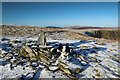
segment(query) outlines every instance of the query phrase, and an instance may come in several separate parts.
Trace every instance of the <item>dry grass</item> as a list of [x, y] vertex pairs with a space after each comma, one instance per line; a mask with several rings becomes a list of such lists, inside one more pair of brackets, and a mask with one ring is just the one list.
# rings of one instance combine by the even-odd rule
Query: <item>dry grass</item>
[[110, 57], [118, 62], [120, 61], [118, 58], [112, 55], [109, 55], [109, 57]]
[[91, 48], [98, 49], [100, 48], [94, 46]]
[[80, 48], [90, 49], [89, 48], [88, 46], [82, 46]]
[[118, 46], [116, 45], [111, 45], [114, 46]]
[[2, 36], [6, 36], [4, 37], [9, 36], [31, 36], [38, 35], [40, 31], [41, 30], [42, 30], [47, 33], [49, 34], [50, 33], [65, 32], [64, 31], [63, 29], [51, 28], [45, 28], [37, 27], [23, 26], [13, 26], [3, 25], [2, 28]]
[[115, 51], [112, 49], [110, 49], [110, 51]]
[[98, 72], [98, 69], [94, 69], [94, 71]]
[[99, 72], [94, 75], [98, 76], [101, 76]]
[[118, 36], [119, 31], [117, 30], [97, 30], [99, 31], [88, 32], [93, 36], [91, 37], [103, 38], [113, 40], [120, 40], [120, 38]]

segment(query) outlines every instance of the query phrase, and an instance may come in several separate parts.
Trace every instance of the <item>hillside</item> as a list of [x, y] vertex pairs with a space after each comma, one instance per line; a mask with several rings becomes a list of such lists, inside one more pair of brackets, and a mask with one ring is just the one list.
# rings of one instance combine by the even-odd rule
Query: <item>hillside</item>
[[66, 27], [64, 28], [71, 29], [98, 29], [103, 27], [98, 27], [86, 26], [69, 26], [71, 27]]
[[97, 27], [89, 26], [71, 26], [69, 27], [63, 27], [66, 29], [94, 29], [92, 30], [96, 29], [100, 29], [98, 30], [103, 29], [107, 30], [110, 29], [118, 29], [118, 27], [99, 27], [95, 26]]

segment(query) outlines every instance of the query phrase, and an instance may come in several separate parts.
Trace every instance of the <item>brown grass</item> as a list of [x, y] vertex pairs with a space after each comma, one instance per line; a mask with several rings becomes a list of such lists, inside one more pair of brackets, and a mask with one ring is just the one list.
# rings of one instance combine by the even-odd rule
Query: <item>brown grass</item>
[[98, 69], [94, 69], [94, 71], [98, 72]]

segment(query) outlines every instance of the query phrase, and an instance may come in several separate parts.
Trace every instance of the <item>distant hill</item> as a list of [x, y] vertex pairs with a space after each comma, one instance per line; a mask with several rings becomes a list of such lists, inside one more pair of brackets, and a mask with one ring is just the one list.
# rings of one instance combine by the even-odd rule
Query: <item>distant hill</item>
[[99, 27], [87, 26], [71, 26], [69, 27], [63, 27], [66, 29], [117, 29], [119, 27]]
[[71, 26], [69, 27], [65, 27], [63, 28], [72, 29], [98, 29], [103, 27], [99, 27], [87, 26]]
[[48, 26], [46, 27], [44, 28], [62, 28], [60, 27], [50, 26]]

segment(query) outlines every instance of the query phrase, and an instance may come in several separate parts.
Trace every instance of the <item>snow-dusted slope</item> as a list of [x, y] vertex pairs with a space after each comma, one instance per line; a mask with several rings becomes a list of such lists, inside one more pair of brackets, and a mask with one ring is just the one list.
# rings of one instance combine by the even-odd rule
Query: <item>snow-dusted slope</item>
[[[57, 40], [47, 39], [47, 42], [55, 42], [64, 44], [68, 43], [73, 45], [70, 46], [74, 47], [74, 51], [77, 55], [81, 55], [83, 59], [83, 61], [81, 61], [80, 61], [78, 57], [71, 57], [73, 58], [69, 61], [61, 61], [67, 64], [70, 69], [79, 68], [83, 68], [83, 72], [82, 72], [76, 75], [80, 78], [116, 78], [120, 77], [118, 69], [120, 64], [120, 62], [116, 61], [112, 56], [111, 58], [110, 55], [114, 56], [116, 58], [118, 58], [119, 54], [118, 53], [118, 42], [108, 43], [104, 43], [104, 44], [101, 42], [91, 40], [87, 41], [73, 40], [67, 39]], [[57, 72], [54, 73], [47, 70], [44, 67], [41, 63], [36, 63], [40, 66], [35, 67], [39, 70], [37, 72], [29, 66], [29, 62], [24, 64], [25, 65], [19, 65], [15, 67], [12, 69], [10, 69], [11, 63], [5, 61], [7, 57], [2, 58], [1, 56], [0, 59], [0, 79], [5, 78], [18, 78], [22, 77], [29, 78], [54, 78], [69, 78], [61, 73]], [[11, 41], [16, 40], [21, 41], [25, 40], [24, 41], [32, 40], [34, 41], [38, 39], [35, 37], [26, 38], [24, 37], [20, 37], [18, 38], [11, 38], [4, 40], [1, 42], [0, 42], [2, 45], [0, 48], [1, 48], [1, 52], [0, 55], [7, 54], [5, 53], [10, 52], [11, 49], [14, 49], [10, 46], [8, 44], [9, 40], [10, 40]], [[12, 46], [17, 47], [18, 49], [22, 46], [21, 43], [12, 43]], [[14, 61], [15, 57], [14, 57], [9, 61]], [[84, 62], [85, 61], [88, 61], [88, 63]], [[93, 60], [97, 60], [97, 62], [95, 61]], [[55, 68], [54, 66], [53, 69]], [[34, 74], [35, 73], [37, 74]]]

